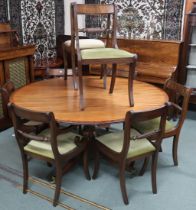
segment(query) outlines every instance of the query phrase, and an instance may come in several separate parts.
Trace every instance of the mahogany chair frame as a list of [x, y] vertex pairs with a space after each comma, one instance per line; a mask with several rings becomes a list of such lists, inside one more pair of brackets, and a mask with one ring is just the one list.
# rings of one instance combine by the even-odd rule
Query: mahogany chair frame
[[[61, 184], [63, 173], [63, 167], [70, 161], [83, 153], [86, 148], [86, 141], [79, 141], [78, 138], [80, 137], [76, 137], [75, 142], [77, 147], [67, 153], [63, 154], [59, 153], [58, 147], [57, 136], [62, 133], [58, 127], [53, 113], [51, 112], [43, 113], [45, 112], [35, 112], [20, 108], [11, 103], [8, 105], [11, 114], [16, 138], [21, 154], [23, 166], [23, 193], [26, 194], [28, 189], [28, 180], [29, 176], [28, 167], [28, 157], [31, 157], [46, 161], [50, 163], [55, 165], [56, 172], [55, 179], [56, 185], [54, 197], [53, 202], [53, 206], [57, 206], [60, 194]], [[54, 159], [47, 157], [35, 154], [29, 151], [25, 151], [24, 148], [32, 139], [36, 141], [50, 141], [52, 150], [54, 157]], [[48, 125], [50, 130], [50, 137], [45, 137], [27, 133], [23, 128], [23, 119], [41, 122]], [[90, 173], [88, 171], [84, 174]], [[85, 170], [88, 170], [86, 167]], [[65, 132], [65, 130], [62, 131]]]
[[[176, 125], [170, 130], [169, 131], [165, 130], [165, 132], [163, 136], [163, 140], [169, 138], [169, 137], [173, 137], [172, 142], [173, 140], [172, 149], [172, 155], [173, 161], [175, 166], [178, 166], [178, 148], [180, 132], [187, 114], [188, 107], [191, 94], [193, 90], [192, 88], [188, 88], [178, 83], [177, 83], [171, 79], [169, 79], [165, 82], [164, 87], [164, 89], [171, 98], [172, 101], [173, 101], [174, 98], [174, 102], [169, 102], [171, 104], [167, 114], [169, 119], [170, 119], [170, 115], [171, 113], [175, 113], [178, 117], [178, 121]], [[149, 159], [147, 157], [144, 161], [142, 168], [140, 172], [140, 176], [144, 174], [148, 164]], [[181, 99], [179, 103], [178, 104], [179, 99]], [[160, 151], [162, 151], [162, 148], [160, 148]], [[179, 104], [180, 102], [181, 106]]]
[[0, 89], [0, 90], [2, 97], [2, 102], [3, 106], [4, 114], [6, 117], [6, 118], [10, 120], [11, 119], [9, 114], [7, 106], [9, 102], [9, 98], [11, 94], [15, 91], [15, 87], [13, 82], [9, 80], [9, 81], [6, 82]]
[[[100, 70], [104, 72], [104, 88], [106, 88], [106, 76], [107, 72], [106, 68], [108, 64], [112, 65], [112, 74], [110, 88], [109, 93], [112, 94], [114, 89], [115, 81], [116, 76], [117, 64], [128, 64], [129, 66], [128, 87], [128, 91], [130, 107], [134, 105], [133, 96], [133, 81], [135, 73], [136, 59], [137, 56], [132, 56], [125, 58], [116, 58], [94, 59], [82, 59], [81, 54], [79, 43], [79, 32], [90, 33], [105, 33], [106, 39], [106, 48], [110, 47], [118, 49], [116, 33], [117, 29], [117, 22], [116, 24], [117, 16], [117, 7], [113, 4], [102, 5], [98, 4], [80, 4], [72, 3], [71, 6], [72, 13], [71, 20], [71, 35], [72, 50], [74, 52], [76, 48], [78, 67], [79, 90], [80, 94], [80, 106], [82, 111], [85, 108], [84, 103], [83, 91], [82, 70], [82, 65], [101, 64], [102, 66], [102, 70]], [[98, 15], [107, 17], [107, 24], [106, 28], [86, 28], [78, 29], [78, 15]], [[72, 60], [75, 60], [75, 56], [72, 52]]]
[[[11, 117], [7, 107], [9, 102], [10, 95], [15, 91], [15, 87], [13, 82], [9, 80], [0, 88], [1, 95], [2, 93], [2, 98], [4, 114], [6, 117], [10, 122], [11, 124]], [[28, 121], [24, 120], [24, 126], [26, 129], [26, 131], [38, 133], [42, 130], [46, 128], [46, 124], [36, 123], [32, 121]]]
[[[190, 96], [192, 92], [192, 88], [188, 88], [180, 84], [175, 82], [171, 79], [168, 79], [164, 85], [164, 90], [170, 95], [174, 94], [176, 98], [176, 104], [175, 102], [171, 102], [171, 108], [176, 112], [179, 117], [178, 122], [175, 127], [171, 130], [165, 132], [163, 138], [166, 138], [173, 137], [173, 142], [172, 153], [174, 165], [177, 166], [178, 164], [178, 148], [179, 138], [182, 126], [183, 126], [184, 120], [185, 120], [188, 108]], [[178, 99], [181, 99], [181, 107], [178, 103]]]
[[[96, 151], [94, 171], [93, 176], [94, 180], [97, 176], [99, 168], [99, 164], [100, 154], [101, 154], [118, 164], [119, 170], [120, 186], [123, 199], [124, 203], [127, 204], [129, 203], [126, 189], [125, 180], [125, 172], [126, 166], [128, 166], [134, 161], [140, 159], [152, 157], [151, 172], [152, 191], [155, 195], [157, 193], [156, 174], [158, 155], [162, 140], [165, 128], [166, 118], [168, 107], [168, 103], [166, 105], [158, 109], [143, 112], [139, 112], [129, 111], [126, 113], [125, 120], [124, 135], [124, 139], [122, 149], [119, 153], [112, 150], [97, 140], [96, 139], [95, 145]], [[161, 118], [158, 130], [154, 130], [144, 134], [139, 134], [133, 137], [131, 131], [132, 124], [136, 121], [143, 121], [156, 118], [157, 117]], [[145, 153], [141, 155], [130, 158], [127, 158], [128, 151], [132, 144], [131, 145], [132, 140], [137, 141], [146, 137], [155, 147], [155, 151]]]

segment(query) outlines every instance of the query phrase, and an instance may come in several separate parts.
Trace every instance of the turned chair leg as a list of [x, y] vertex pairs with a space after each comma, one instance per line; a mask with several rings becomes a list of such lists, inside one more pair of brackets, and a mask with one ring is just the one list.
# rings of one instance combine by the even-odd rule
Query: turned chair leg
[[134, 106], [133, 91], [133, 83], [135, 72], [135, 64], [136, 66], [135, 62], [131, 63], [129, 65], [129, 69], [128, 84], [128, 89], [129, 99], [129, 103], [131, 107]]
[[110, 86], [110, 90], [109, 93], [112, 94], [113, 92], [114, 87], [116, 78], [116, 76], [117, 64], [112, 64], [112, 74]]
[[125, 163], [120, 163], [121, 167], [120, 165], [120, 183], [121, 191], [124, 203], [127, 205], [129, 203], [126, 189], [125, 178]]
[[173, 139], [173, 145], [172, 149], [173, 161], [175, 166], [178, 166], [178, 156], [177, 151], [178, 149], [179, 135], [175, 135]]

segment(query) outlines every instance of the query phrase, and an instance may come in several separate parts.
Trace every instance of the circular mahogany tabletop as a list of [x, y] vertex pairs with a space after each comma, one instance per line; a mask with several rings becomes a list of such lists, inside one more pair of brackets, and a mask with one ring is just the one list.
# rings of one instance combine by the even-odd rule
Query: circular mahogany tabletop
[[85, 110], [81, 112], [79, 105], [79, 91], [73, 89], [73, 82], [72, 77], [68, 77], [68, 81], [61, 78], [57, 78], [35, 82], [16, 90], [11, 96], [10, 101], [16, 105], [23, 108], [35, 111], [40, 111], [45, 112], [50, 111], [54, 112], [55, 117], [57, 121], [78, 124], [89, 124], [91, 125], [109, 123], [120, 122], [124, 121], [125, 114], [128, 110], [141, 111], [149, 110], [163, 106], [168, 100], [167, 94], [161, 89], [150, 84], [139, 81], [134, 81], [134, 100], [135, 104], [134, 107], [129, 107], [128, 94], [128, 78], [118, 78], [117, 77], [113, 94], [109, 94], [110, 77], [108, 79], [107, 89], [103, 89], [103, 80], [99, 79], [99, 77], [87, 76], [89, 77], [83, 77], [84, 85]]

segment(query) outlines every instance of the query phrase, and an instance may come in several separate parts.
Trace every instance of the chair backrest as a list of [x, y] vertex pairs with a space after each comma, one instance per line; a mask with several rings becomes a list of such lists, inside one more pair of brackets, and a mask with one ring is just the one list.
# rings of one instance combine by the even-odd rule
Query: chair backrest
[[13, 93], [15, 89], [14, 84], [12, 81], [7, 81], [0, 89], [0, 91], [2, 99], [3, 108], [5, 117], [8, 117], [9, 119], [9, 115], [8, 111], [7, 106], [9, 102], [9, 98], [12, 93]]
[[[52, 112], [39, 112], [31, 111], [24, 109], [21, 108], [13, 104], [9, 103], [8, 105], [12, 120], [14, 128], [16, 138], [21, 152], [24, 152], [24, 147], [30, 140], [41, 141], [47, 141], [51, 143], [52, 150], [54, 155], [55, 160], [56, 159], [60, 157], [60, 154], [58, 150], [57, 139], [57, 133], [58, 131], [54, 115]], [[34, 121], [46, 124], [49, 128], [49, 137], [37, 135], [33, 133], [29, 133], [26, 126], [25, 125], [26, 121]]]
[[[111, 37], [111, 43], [113, 48], [117, 48], [117, 41], [116, 37], [117, 25], [116, 23], [117, 19], [117, 10], [115, 5], [113, 4], [108, 4], [104, 5], [100, 4], [78, 4], [74, 2], [71, 5], [71, 13], [70, 11], [71, 17], [71, 24], [72, 44], [74, 45], [76, 39], [76, 47], [78, 54], [79, 52], [79, 32], [88, 33], [104, 33], [105, 36], [106, 34], [106, 48], [110, 45], [109, 41], [109, 37]], [[82, 28], [80, 29], [78, 25], [78, 16], [80, 15], [89, 15], [98, 16], [99, 18], [103, 17], [106, 23], [106, 24], [105, 28], [98, 27], [94, 28]]]
[[[157, 148], [159, 148], [161, 144], [162, 138], [164, 134], [165, 130], [165, 128], [167, 113], [169, 105], [169, 103], [167, 103], [162, 107], [157, 109], [146, 111], [139, 112], [129, 111], [126, 113], [125, 120], [124, 139], [123, 147], [121, 153], [122, 153], [124, 158], [126, 158], [129, 148], [130, 146], [131, 148], [131, 141], [137, 140], [141, 139], [146, 138], [150, 140], [156, 140], [154, 144]], [[161, 120], [160, 121], [159, 126], [157, 130], [148, 131], [147, 133], [137, 134], [132, 134], [131, 129], [133, 126], [135, 122], [140, 122], [154, 119], [158, 118], [159, 116]]]
[[[173, 81], [174, 80], [168, 79], [170, 80], [167, 80], [164, 86], [165, 91], [169, 94], [168, 95], [174, 94], [176, 99], [175, 98], [176, 102], [172, 102], [173, 108], [178, 111], [178, 114], [180, 111], [180, 115], [179, 120], [176, 126], [176, 128], [181, 129], [182, 126], [186, 116], [188, 108], [189, 102], [190, 97], [192, 90], [191, 88], [188, 88], [180, 84]], [[181, 99], [181, 101], [178, 100]], [[179, 105], [180, 103], [182, 105]], [[179, 104], [178, 103], [179, 101]]]

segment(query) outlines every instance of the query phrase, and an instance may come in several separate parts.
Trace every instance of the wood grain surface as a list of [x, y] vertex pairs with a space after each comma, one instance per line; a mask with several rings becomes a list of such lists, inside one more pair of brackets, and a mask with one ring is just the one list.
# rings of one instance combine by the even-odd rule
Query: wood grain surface
[[67, 81], [61, 78], [50, 79], [32, 83], [17, 90], [11, 95], [10, 101], [23, 108], [35, 111], [50, 111], [54, 112], [56, 120], [60, 122], [66, 122], [76, 124], [93, 124], [91, 125], [118, 122], [124, 121], [125, 114], [128, 110], [143, 111], [161, 107], [164, 103], [168, 101], [168, 96], [164, 91], [150, 84], [138, 81], [134, 81], [134, 95], [135, 107], [129, 107], [128, 92], [128, 80], [125, 78], [117, 78], [113, 94], [109, 94], [109, 90], [110, 78], [107, 79], [107, 90], [103, 89], [103, 81], [98, 78], [100, 77], [87, 76], [89, 77], [83, 77], [84, 83], [84, 99], [86, 107], [84, 111], [80, 111], [79, 102], [79, 91], [74, 90], [72, 77], [68, 77]]

